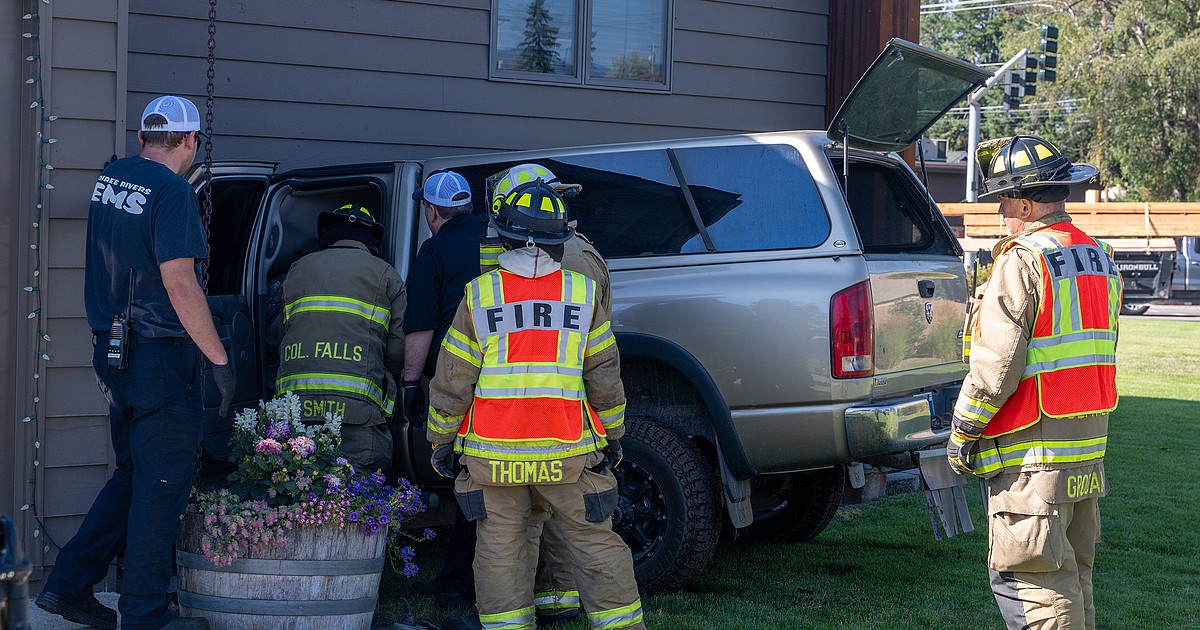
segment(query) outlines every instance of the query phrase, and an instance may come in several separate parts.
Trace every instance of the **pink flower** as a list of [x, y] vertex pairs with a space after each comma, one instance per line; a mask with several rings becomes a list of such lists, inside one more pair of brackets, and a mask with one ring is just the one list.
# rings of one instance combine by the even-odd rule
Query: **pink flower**
[[316, 444], [312, 439], [306, 436], [299, 436], [288, 440], [288, 445], [299, 457], [304, 458], [312, 454], [316, 449]]
[[279, 455], [282, 451], [282, 445], [276, 440], [269, 438], [264, 438], [257, 443], [254, 450], [258, 453], [272, 455]]

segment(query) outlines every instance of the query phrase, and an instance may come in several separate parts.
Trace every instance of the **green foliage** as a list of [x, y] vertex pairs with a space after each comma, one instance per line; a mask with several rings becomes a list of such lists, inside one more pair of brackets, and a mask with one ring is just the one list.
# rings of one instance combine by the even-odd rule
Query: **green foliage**
[[[1027, 47], [1035, 56], [1039, 50], [1041, 25], [1049, 23], [1060, 27], [1057, 83], [1037, 83], [1037, 96], [1022, 99], [1023, 106], [1008, 112], [985, 108], [1000, 104], [1000, 86], [987, 91], [980, 139], [1023, 133], [1043, 136], [1058, 146], [1071, 160], [1091, 162], [1101, 167], [1100, 186], [1122, 188], [1129, 199], [1153, 201], [1189, 201], [1200, 195], [1200, 69], [1200, 37], [1200, 0], [1108, 0], [1101, 2], [1050, 0], [1043, 4], [928, 15], [922, 19], [921, 43], [942, 52], [977, 63], [1000, 63]], [[950, 150], [966, 150], [967, 113], [954, 111], [928, 131], [926, 137], [950, 139]]]
[[662, 79], [655, 72], [649, 55], [641, 55], [631, 50], [619, 56], [614, 57], [610, 68], [607, 77], [634, 80], [656, 81]]
[[[964, 630], [1002, 630], [1004, 626], [987, 582], [985, 522], [978, 487], [968, 484], [966, 495], [977, 531], [941, 541], [933, 540], [921, 493], [893, 495], [864, 506], [843, 506], [832, 524], [811, 543], [783, 545], [724, 543], [709, 569], [684, 592], [642, 596], [647, 625], [655, 630], [732, 629], [790, 630], [950, 628]], [[1194, 419], [1200, 416], [1200, 343], [1200, 324], [1122, 317], [1118, 358], [1118, 387], [1123, 399], [1111, 418], [1106, 471], [1111, 492], [1101, 501], [1102, 529], [1094, 576], [1098, 628], [1195, 628], [1200, 585], [1200, 506], [1195, 501], [1195, 462], [1200, 460], [1200, 442], [1194, 438]], [[413, 595], [399, 574], [385, 575], [381, 608], [396, 609], [401, 598], [408, 599], [417, 618], [438, 619], [467, 611], [439, 612], [428, 597]], [[554, 626], [563, 630], [585, 630], [587, 622], [580, 619]]]
[[515, 63], [516, 70], [529, 72], [552, 73], [559, 58], [557, 36], [559, 28], [551, 25], [551, 17], [545, 6], [545, 0], [532, 0], [528, 8], [523, 40], [519, 46], [520, 53]]

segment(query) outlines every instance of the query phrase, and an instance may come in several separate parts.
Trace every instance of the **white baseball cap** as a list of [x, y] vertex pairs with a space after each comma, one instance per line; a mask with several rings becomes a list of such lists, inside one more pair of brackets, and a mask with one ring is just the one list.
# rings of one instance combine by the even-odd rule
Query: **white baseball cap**
[[[199, 111], [195, 104], [185, 98], [169, 95], [158, 97], [149, 103], [144, 110], [141, 119], [141, 131], [191, 132], [196, 131], [202, 136], [208, 138], [208, 134], [201, 130]], [[145, 120], [154, 113], [166, 118], [167, 122], [165, 126], [148, 127]]]
[[[430, 175], [423, 185], [415, 190], [413, 196], [414, 201], [423, 199], [429, 203], [445, 208], [456, 207], [471, 203], [470, 187], [464, 177], [454, 171], [437, 171]], [[454, 198], [465, 193], [465, 197]]]

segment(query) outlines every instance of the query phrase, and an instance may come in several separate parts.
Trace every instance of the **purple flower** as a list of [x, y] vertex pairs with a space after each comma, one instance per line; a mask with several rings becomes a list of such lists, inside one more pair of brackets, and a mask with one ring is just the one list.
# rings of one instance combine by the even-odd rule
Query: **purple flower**
[[433, 529], [426, 528], [423, 533], [424, 538], [427, 540], [432, 540], [436, 538], [436, 533]]
[[384, 514], [379, 517], [377, 521], [380, 525], [386, 525], [389, 523], [389, 519], [387, 514]]
[[281, 421], [271, 422], [265, 433], [266, 437], [278, 440], [287, 439], [290, 435], [290, 426], [285, 422]]
[[403, 573], [406, 578], [412, 578], [416, 576], [418, 572], [418, 566], [415, 564], [410, 562], [406, 562], [404, 566]]
[[349, 464], [348, 460], [343, 457], [340, 457], [336, 458], [335, 463], [339, 466], [345, 466]]
[[341, 484], [341, 480], [335, 475], [331, 473], [324, 475], [324, 480], [326, 484], [329, 488], [338, 488]]
[[268, 438], [264, 438], [257, 443], [254, 450], [258, 453], [270, 455], [279, 455], [282, 451], [282, 445], [274, 439]]
[[346, 519], [350, 522], [359, 522], [359, 515], [357, 511], [351, 511]]

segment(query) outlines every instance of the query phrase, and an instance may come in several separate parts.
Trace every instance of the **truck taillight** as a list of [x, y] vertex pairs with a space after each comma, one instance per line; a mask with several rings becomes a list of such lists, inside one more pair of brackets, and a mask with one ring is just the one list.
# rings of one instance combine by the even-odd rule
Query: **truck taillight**
[[863, 281], [835, 294], [831, 301], [831, 326], [830, 335], [833, 378], [857, 378], [873, 376], [874, 364], [873, 358], [874, 342], [871, 296], [868, 281]]

